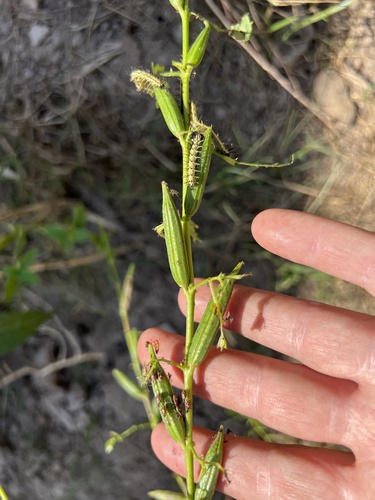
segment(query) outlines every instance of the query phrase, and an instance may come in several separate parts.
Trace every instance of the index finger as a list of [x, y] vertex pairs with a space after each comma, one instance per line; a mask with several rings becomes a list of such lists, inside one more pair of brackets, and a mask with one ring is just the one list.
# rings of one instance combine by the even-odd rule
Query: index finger
[[257, 242], [266, 249], [280, 256], [297, 263], [309, 266], [359, 286], [375, 297], [375, 234], [368, 231], [339, 222], [300, 212], [281, 209], [269, 209], [256, 216], [252, 225], [252, 233]]

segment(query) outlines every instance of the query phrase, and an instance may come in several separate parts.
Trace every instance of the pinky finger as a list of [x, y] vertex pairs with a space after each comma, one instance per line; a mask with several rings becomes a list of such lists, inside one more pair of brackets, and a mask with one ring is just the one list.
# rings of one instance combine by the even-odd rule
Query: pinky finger
[[[327, 500], [335, 500], [343, 498], [353, 498], [353, 474], [355, 473], [354, 458], [351, 453], [296, 445], [281, 445], [252, 440], [247, 438], [227, 435], [225, 439], [223, 465], [226, 470], [226, 478], [220, 473], [217, 489], [222, 492], [238, 500], [292, 499], [309, 500], [313, 498], [323, 498]], [[180, 445], [171, 440], [163, 425], [159, 425], [152, 433], [152, 446], [159, 459], [168, 467], [180, 475], [184, 475], [184, 456]], [[214, 433], [205, 429], [195, 428], [194, 439], [198, 455], [204, 455], [212, 441]], [[195, 474], [197, 479], [199, 471], [197, 467]]]

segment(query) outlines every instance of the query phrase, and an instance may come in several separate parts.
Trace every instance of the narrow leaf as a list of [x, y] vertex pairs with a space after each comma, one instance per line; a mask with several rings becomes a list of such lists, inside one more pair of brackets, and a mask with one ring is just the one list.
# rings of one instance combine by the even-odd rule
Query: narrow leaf
[[145, 397], [144, 391], [132, 380], [124, 373], [117, 369], [114, 369], [112, 372], [113, 377], [115, 378], [117, 382], [124, 391], [128, 393], [131, 397], [137, 400], [142, 401]]

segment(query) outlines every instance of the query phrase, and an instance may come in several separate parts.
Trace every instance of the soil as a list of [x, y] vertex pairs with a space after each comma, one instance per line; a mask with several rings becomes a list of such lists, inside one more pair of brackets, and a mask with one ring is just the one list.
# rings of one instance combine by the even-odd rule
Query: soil
[[[128, 81], [131, 68], [149, 68], [153, 61], [167, 66], [179, 57], [179, 24], [167, 1], [127, 0], [71, 0], [64, 5], [48, 0], [3, 0], [3, 11], [0, 22], [1, 150], [6, 161], [1, 171], [0, 211], [46, 201], [52, 213], [59, 213], [54, 203], [58, 198], [82, 202], [91, 215], [104, 219], [116, 245], [126, 245], [127, 252], [117, 259], [119, 275], [123, 277], [130, 262], [137, 264], [130, 321], [139, 331], [154, 325], [179, 333], [183, 328], [183, 318], [176, 305], [176, 288], [167, 273], [163, 242], [150, 230], [160, 222], [159, 196], [150, 193], [150, 181], [159, 183], [165, 173], [175, 180], [179, 156], [175, 141], [168, 136], [151, 100], [138, 96]], [[51, 308], [56, 312], [48, 327], [1, 361], [0, 368], [4, 376], [25, 366], [41, 368], [56, 360], [65, 348], [68, 356], [78, 353], [100, 353], [100, 359], [60, 370], [44, 377], [27, 375], [6, 386], [1, 393], [0, 482], [11, 500], [85, 500], [94, 498], [142, 500], [151, 489], [177, 489], [171, 474], [153, 456], [147, 431], [136, 432], [108, 456], [103, 451], [110, 429], [120, 432], [132, 424], [146, 421], [142, 406], [123, 393], [110, 374], [114, 366], [128, 372], [130, 360], [124, 343], [116, 299], [105, 264], [99, 262], [95, 265], [43, 273], [41, 284], [22, 293], [21, 306]], [[328, 117], [329, 128], [316, 119], [310, 121], [309, 133], [330, 151], [330, 156], [313, 155], [299, 173], [270, 177], [274, 190], [269, 197], [262, 188], [263, 174], [255, 178], [250, 197], [244, 186], [242, 202], [230, 198], [233, 185], [227, 191], [237, 215], [215, 198], [215, 182], [210, 187], [207, 214], [197, 219], [206, 240], [199, 251], [201, 275], [229, 268], [255, 247], [249, 233], [249, 223], [256, 212], [271, 205], [302, 209], [375, 230], [374, 138], [375, 76], [375, 6], [372, 0], [359, 0], [356, 5], [332, 18], [326, 27], [312, 26], [304, 34], [298, 45], [282, 47], [283, 59], [271, 59], [280, 70], [294, 74], [306, 95], [313, 97]], [[228, 37], [214, 33], [205, 65], [193, 81], [193, 93], [207, 122], [219, 124], [220, 137], [236, 137], [236, 146], [248, 151], [259, 138], [264, 139], [263, 156], [270, 145], [280, 145], [293, 116], [308, 114]], [[229, 423], [232, 430], [241, 432], [241, 426], [220, 409], [197, 400], [197, 424], [216, 428], [219, 422]], [[336, 303], [360, 310], [374, 311], [374, 301], [341, 283], [333, 284]], [[276, 282], [275, 266], [255, 254], [251, 285], [271, 289]], [[240, 9], [246, 2], [222, 2]], [[208, 17], [215, 19], [206, 6], [198, 5]], [[291, 149], [282, 149], [280, 155], [290, 154]], [[310, 287], [300, 293], [312, 293]]]

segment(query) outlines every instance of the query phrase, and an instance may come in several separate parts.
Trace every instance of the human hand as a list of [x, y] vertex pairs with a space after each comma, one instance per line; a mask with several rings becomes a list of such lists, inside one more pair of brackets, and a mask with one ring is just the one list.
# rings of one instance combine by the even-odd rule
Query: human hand
[[[214, 347], [195, 373], [194, 393], [222, 406], [259, 420], [270, 427], [304, 440], [339, 444], [348, 447], [352, 453], [295, 445], [281, 445], [230, 435], [226, 437], [223, 462], [229, 481], [221, 475], [216, 488], [239, 500], [287, 499], [375, 499], [375, 317], [274, 293], [238, 286], [234, 291], [229, 307], [231, 322], [227, 327], [244, 336], [298, 360], [301, 365], [231, 349], [221, 352]], [[257, 242], [268, 250], [289, 260], [309, 266], [357, 285], [375, 297], [375, 234], [336, 222], [293, 211], [274, 209], [260, 213], [253, 222], [252, 231]], [[180, 446], [171, 440], [162, 423], [152, 433], [152, 446], [159, 459], [176, 472], [184, 475], [184, 457]], [[160, 344], [160, 356], [180, 362], [183, 357], [183, 337], [151, 328], [142, 334], [139, 345], [139, 354], [143, 362], [147, 361], [146, 339], [157, 338]], [[197, 427], [194, 436], [197, 452], [204, 455], [214, 433]], [[206, 287], [200, 287], [196, 299], [196, 321], [201, 317], [210, 294]], [[174, 384], [182, 388], [182, 378], [179, 370], [168, 367]], [[180, 307], [184, 310], [183, 296], [179, 294]]]

